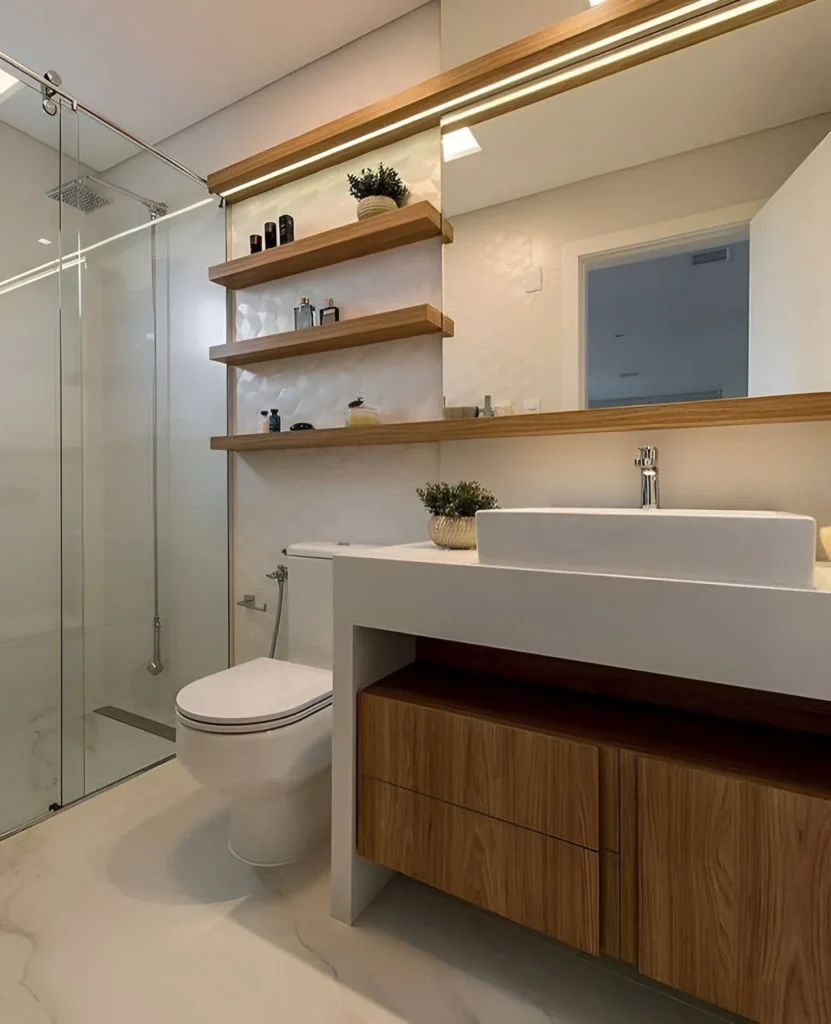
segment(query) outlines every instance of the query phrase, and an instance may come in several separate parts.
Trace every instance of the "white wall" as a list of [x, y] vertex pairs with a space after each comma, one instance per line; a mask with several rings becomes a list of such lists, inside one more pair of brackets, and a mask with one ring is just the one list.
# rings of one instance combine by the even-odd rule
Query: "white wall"
[[[564, 408], [562, 395], [574, 390], [572, 382], [562, 379], [566, 368], [560, 363], [564, 347], [575, 342], [563, 334], [562, 275], [564, 246], [591, 238], [770, 197], [828, 131], [829, 118], [820, 116], [598, 177], [453, 218], [455, 241], [445, 252], [445, 312], [456, 320], [456, 338], [445, 343], [445, 392], [448, 404], [479, 405], [485, 392], [510, 401], [521, 411], [524, 397], [541, 397], [544, 412]], [[527, 274], [535, 268], [542, 268], [542, 290], [526, 291]]]
[[[630, 433], [400, 447], [264, 453], [230, 457], [235, 468], [234, 601], [249, 591], [273, 605], [275, 593], [262, 577], [282, 560], [281, 549], [294, 540], [318, 538], [391, 542], [423, 538], [427, 521], [413, 490], [427, 479], [473, 477], [495, 488], [503, 504], [594, 503], [632, 504], [637, 498], [637, 479], [631, 466], [633, 447], [648, 440], [660, 443], [667, 503], [780, 508], [805, 512], [831, 523], [831, 501], [823, 484], [824, 452], [830, 439], [828, 425], [805, 424], [653, 433], [645, 437]], [[439, 66], [438, 4], [432, 4], [296, 73], [167, 141], [164, 147], [204, 174], [437, 73]], [[236, 661], [258, 656], [266, 652], [272, 617], [235, 608]], [[722, 195], [745, 196], [747, 165], [738, 166], [723, 180], [707, 179], [704, 162], [696, 167], [703, 209], [722, 202]], [[762, 181], [761, 195], [768, 195], [792, 168], [766, 149], [752, 169], [753, 181]], [[588, 228], [592, 234], [604, 229], [617, 204], [612, 196], [604, 202], [596, 184], [585, 183], [600, 205], [597, 224]], [[661, 211], [674, 209], [676, 188], [668, 181], [651, 199]], [[221, 453], [207, 453], [207, 432], [199, 440], [209, 459], [226, 460]], [[282, 303], [271, 308], [276, 322], [286, 313]], [[526, 259], [526, 249], [519, 243], [517, 264]], [[257, 222], [267, 211], [257, 207]]]
[[667, 430], [647, 430], [520, 439], [446, 443], [441, 446], [441, 472], [445, 479], [477, 479], [493, 489], [504, 507], [572, 506], [631, 507], [639, 501], [639, 474], [632, 464], [639, 445], [654, 444], [659, 447], [662, 502], [668, 507], [778, 510], [813, 516], [821, 524], [831, 524], [831, 488], [828, 484], [827, 452], [831, 443], [831, 422]]
[[831, 241], [831, 135], [827, 137], [794, 172], [751, 222], [750, 328], [750, 394], [761, 395], [831, 390]]

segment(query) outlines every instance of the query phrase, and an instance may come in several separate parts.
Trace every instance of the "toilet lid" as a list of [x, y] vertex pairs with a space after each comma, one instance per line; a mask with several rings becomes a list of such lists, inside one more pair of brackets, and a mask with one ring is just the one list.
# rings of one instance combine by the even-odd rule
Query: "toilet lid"
[[177, 711], [185, 718], [215, 726], [276, 725], [285, 720], [295, 721], [332, 702], [332, 671], [266, 658], [259, 658], [190, 683], [179, 692], [176, 702]]

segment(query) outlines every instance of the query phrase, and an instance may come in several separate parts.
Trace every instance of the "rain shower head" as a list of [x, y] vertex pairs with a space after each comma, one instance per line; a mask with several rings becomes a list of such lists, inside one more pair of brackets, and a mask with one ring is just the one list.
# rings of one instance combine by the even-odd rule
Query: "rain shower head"
[[84, 178], [78, 178], [62, 184], [47, 193], [47, 197], [64, 203], [86, 214], [90, 213], [111, 203], [113, 199], [100, 193], [90, 186]]

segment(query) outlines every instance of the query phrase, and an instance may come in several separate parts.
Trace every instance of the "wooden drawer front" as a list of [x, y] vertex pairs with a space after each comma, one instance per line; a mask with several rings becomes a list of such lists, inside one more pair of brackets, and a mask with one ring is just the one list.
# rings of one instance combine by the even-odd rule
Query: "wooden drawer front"
[[475, 717], [364, 692], [359, 697], [359, 769], [361, 773], [433, 797], [593, 849], [599, 849], [599, 749], [594, 745]]
[[598, 853], [364, 776], [360, 778], [358, 848], [360, 855], [424, 882], [443, 891], [596, 955], [600, 948], [599, 857]]

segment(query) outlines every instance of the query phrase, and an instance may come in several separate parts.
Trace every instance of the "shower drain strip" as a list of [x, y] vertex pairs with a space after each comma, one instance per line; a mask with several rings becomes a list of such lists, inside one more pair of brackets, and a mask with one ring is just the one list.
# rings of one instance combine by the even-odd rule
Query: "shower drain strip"
[[94, 713], [117, 721], [171, 742], [175, 742], [176, 734], [174, 727], [114, 706], [104, 706], [94, 709]]

